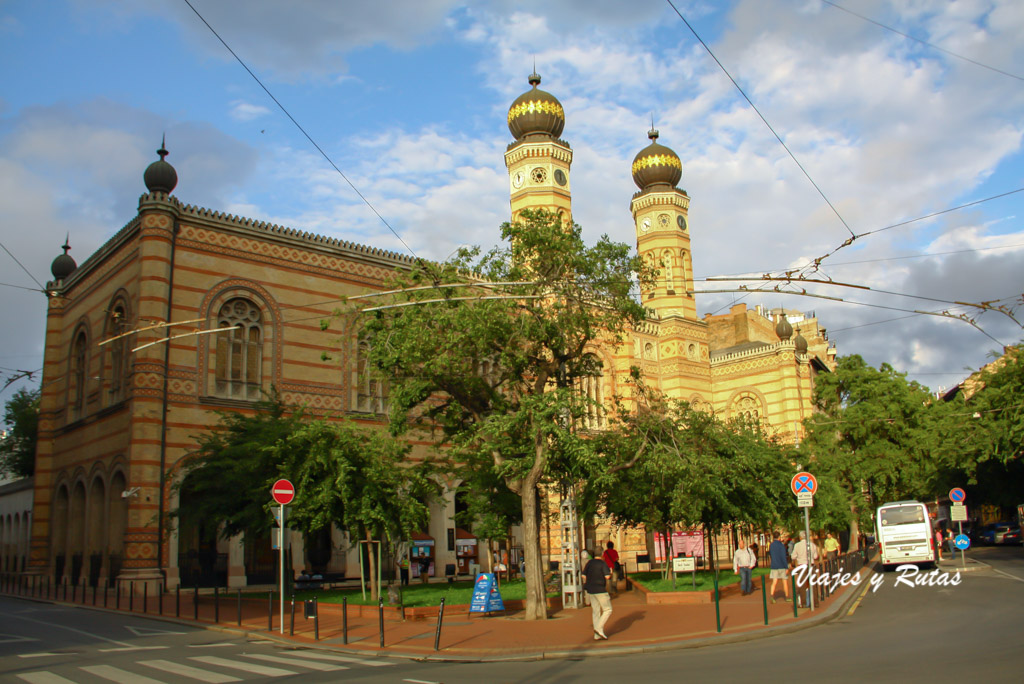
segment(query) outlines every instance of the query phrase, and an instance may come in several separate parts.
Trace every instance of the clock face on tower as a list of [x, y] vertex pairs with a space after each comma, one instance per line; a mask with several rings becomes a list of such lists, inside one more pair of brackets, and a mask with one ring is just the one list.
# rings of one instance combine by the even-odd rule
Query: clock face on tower
[[681, 215], [677, 215], [677, 224], [681, 230], [687, 230], [687, 224], [686, 219]]
[[520, 170], [514, 174], [512, 179], [512, 183], [515, 188], [520, 188], [523, 184], [525, 180], [525, 176], [524, 171]]
[[554, 173], [554, 178], [557, 183], [562, 186], [566, 185], [567, 181], [566, 174], [560, 169], [556, 169]]
[[645, 217], [641, 223], [641, 231], [645, 232], [649, 231], [651, 226], [651, 220], [649, 217]]

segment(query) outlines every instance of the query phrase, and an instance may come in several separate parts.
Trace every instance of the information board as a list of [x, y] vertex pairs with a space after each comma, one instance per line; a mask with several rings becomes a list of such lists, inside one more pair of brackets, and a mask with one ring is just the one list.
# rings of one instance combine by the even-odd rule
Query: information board
[[964, 522], [968, 521], [967, 507], [962, 504], [953, 504], [950, 508], [950, 518], [952, 522]]
[[673, 558], [673, 572], [691, 572], [695, 570], [695, 559], [692, 557], [686, 557], [682, 558]]
[[485, 613], [505, 610], [501, 596], [493, 573], [481, 573], [477, 577], [474, 587], [469, 613]]

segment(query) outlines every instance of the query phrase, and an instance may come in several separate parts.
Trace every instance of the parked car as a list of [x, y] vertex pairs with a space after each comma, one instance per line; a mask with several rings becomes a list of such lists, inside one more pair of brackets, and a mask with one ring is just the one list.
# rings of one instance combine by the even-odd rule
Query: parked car
[[980, 541], [985, 544], [992, 545], [1002, 543], [1002, 538], [1013, 526], [1009, 523], [1003, 522], [1001, 523], [992, 523], [983, 527], [980, 536]]
[[1007, 545], [1019, 545], [1022, 543], [1021, 534], [1021, 529], [1019, 526], [1011, 528], [1006, 532], [1003, 535], [999, 543]]

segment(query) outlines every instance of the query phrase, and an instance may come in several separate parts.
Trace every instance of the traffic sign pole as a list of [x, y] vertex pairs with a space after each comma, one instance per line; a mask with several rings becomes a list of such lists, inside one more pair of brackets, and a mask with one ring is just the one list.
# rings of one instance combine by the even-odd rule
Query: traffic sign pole
[[285, 516], [285, 507], [283, 503], [280, 506], [280, 516], [281, 524], [279, 542], [280, 590], [280, 632], [283, 636], [284, 630], [284, 595], [285, 591], [284, 582], [284, 568], [285, 556], [284, 552]]
[[271, 494], [273, 499], [279, 506], [279, 521], [280, 525], [279, 552], [280, 618], [282, 636], [284, 631], [284, 599], [285, 587], [284, 583], [285, 545], [285, 506], [293, 500], [295, 493], [295, 489], [292, 483], [286, 479], [280, 479], [271, 486]]

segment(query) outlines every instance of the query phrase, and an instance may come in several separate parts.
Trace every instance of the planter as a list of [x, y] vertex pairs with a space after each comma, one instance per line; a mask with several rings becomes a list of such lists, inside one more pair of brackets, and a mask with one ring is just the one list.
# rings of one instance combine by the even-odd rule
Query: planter
[[[631, 580], [633, 592], [642, 598], [648, 605], [686, 605], [709, 604], [714, 602], [713, 590], [668, 592], [653, 592], [634, 580]], [[719, 595], [720, 599], [740, 593], [739, 583], [720, 588]]]

